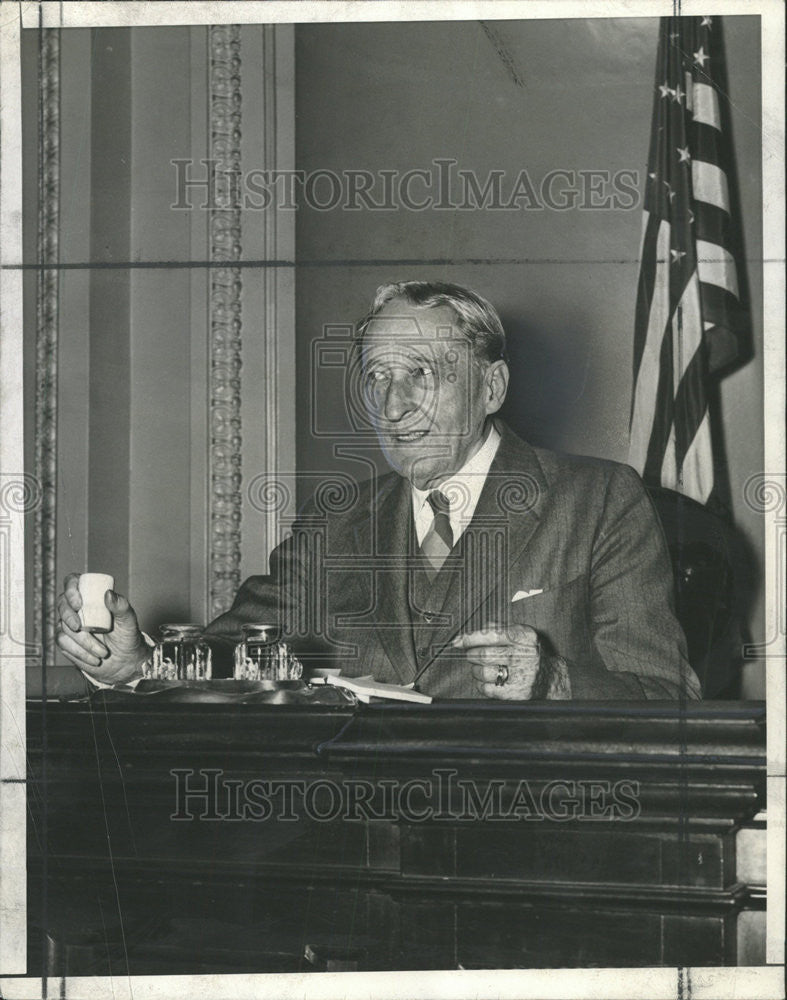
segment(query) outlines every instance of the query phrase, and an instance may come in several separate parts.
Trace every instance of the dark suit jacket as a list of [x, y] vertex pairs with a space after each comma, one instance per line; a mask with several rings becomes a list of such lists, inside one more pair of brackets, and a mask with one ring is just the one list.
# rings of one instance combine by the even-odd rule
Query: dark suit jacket
[[231, 610], [207, 627], [217, 660], [225, 659], [244, 622], [277, 621], [306, 665], [340, 665], [346, 675], [373, 674], [379, 680], [407, 684], [426, 666], [418, 688], [437, 697], [479, 698], [467, 661], [449, 645], [456, 633], [493, 623], [529, 625], [540, 634], [546, 654], [566, 659], [573, 699], [700, 697], [699, 683], [688, 664], [684, 637], [674, 613], [671, 569], [660, 523], [637, 474], [627, 466], [600, 460], [564, 456], [529, 446], [498, 421], [502, 439], [471, 522], [432, 587], [427, 584], [413, 531], [410, 484], [395, 473], [359, 485], [353, 497], [310, 500], [288, 539], [272, 553], [270, 575], [250, 577], [241, 587]]

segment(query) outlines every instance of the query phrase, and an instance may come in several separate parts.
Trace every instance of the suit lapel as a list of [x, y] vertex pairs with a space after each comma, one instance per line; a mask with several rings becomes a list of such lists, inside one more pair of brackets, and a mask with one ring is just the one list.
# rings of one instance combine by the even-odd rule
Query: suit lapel
[[508, 592], [509, 571], [519, 558], [539, 525], [548, 485], [533, 449], [517, 437], [501, 422], [496, 422], [501, 440], [473, 516], [457, 547], [460, 570], [452, 574], [442, 610], [448, 617], [446, 625], [432, 636], [433, 660], [458, 632], [481, 627], [494, 621], [502, 625], [507, 624], [511, 596]]
[[407, 590], [408, 562], [411, 558], [411, 530], [412, 512], [409, 483], [398, 475], [393, 486], [383, 497], [378, 492], [372, 501], [375, 507], [371, 517], [355, 528], [356, 550], [361, 557], [369, 558], [374, 563], [373, 578], [376, 634], [397, 675], [402, 683], [409, 683], [415, 673], [416, 662]]
[[[430, 646], [434, 652], [429, 665], [458, 632], [496, 620], [505, 625], [509, 611], [508, 575], [538, 528], [548, 487], [535, 451], [497, 420], [501, 440], [472, 519], [444, 570], [452, 574], [441, 610], [447, 617], [446, 625], [431, 633]], [[412, 548], [412, 512], [410, 488], [406, 480], [397, 475], [391, 488], [381, 487], [373, 496], [374, 512], [353, 527], [355, 550], [360, 559], [367, 558], [374, 564], [375, 632], [401, 683], [410, 683], [417, 669], [408, 591], [408, 569], [421, 565]], [[450, 569], [455, 556], [458, 572]]]

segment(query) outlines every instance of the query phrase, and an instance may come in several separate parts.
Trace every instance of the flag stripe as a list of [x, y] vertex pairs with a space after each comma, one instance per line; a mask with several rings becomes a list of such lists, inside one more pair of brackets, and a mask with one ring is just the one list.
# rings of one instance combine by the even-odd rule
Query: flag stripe
[[723, 169], [723, 146], [719, 132], [711, 126], [705, 123], [691, 119], [686, 122], [687, 134], [689, 138], [691, 154], [695, 159], [715, 164]]
[[715, 372], [726, 367], [736, 360], [738, 356], [738, 342], [735, 332], [727, 327], [717, 324], [709, 323], [704, 325], [707, 366], [709, 372]]
[[692, 179], [694, 199], [714, 205], [729, 212], [729, 195], [726, 175], [717, 165], [701, 160], [692, 160]]
[[696, 202], [694, 206], [694, 234], [696, 239], [724, 246], [730, 246], [732, 242], [731, 223], [730, 214], [714, 205], [704, 202]]
[[659, 470], [659, 480], [661, 485], [669, 489], [678, 490], [679, 486], [678, 479], [679, 471], [677, 467], [676, 456], [674, 424], [671, 424], [668, 440], [665, 446], [661, 466]]
[[709, 413], [706, 411], [682, 463], [682, 480], [680, 492], [690, 496], [702, 503], [706, 504], [714, 486], [712, 455], [712, 444]]
[[700, 122], [713, 127], [717, 130], [721, 131], [721, 122], [719, 104], [717, 94], [713, 87], [703, 82], [695, 82], [692, 87], [691, 109], [693, 113], [694, 122]]
[[[630, 462], [641, 471], [645, 463], [659, 391], [658, 381], [660, 370], [660, 353], [671, 316], [668, 289], [663, 279], [656, 285], [654, 268], [654, 280], [650, 287], [651, 292], [650, 307], [644, 332], [641, 358], [635, 376], [631, 425]], [[656, 267], [665, 268], [664, 260], [669, 258], [670, 225], [657, 219], [657, 237], [651, 248], [650, 258]]]
[[704, 327], [729, 326], [733, 331], [740, 322], [740, 318], [744, 311], [742, 306], [738, 299], [725, 289], [715, 284], [700, 282], [700, 289]]
[[699, 349], [693, 353], [677, 390], [674, 408], [676, 451], [676, 460], [679, 468], [682, 465], [696, 431], [704, 416], [707, 409], [707, 405], [704, 388], [705, 362], [703, 351]]
[[685, 435], [678, 440], [676, 433], [676, 425], [687, 413], [685, 401], [678, 412], [680, 388], [697, 352], [701, 332], [698, 324], [700, 312], [698, 283], [693, 275], [674, 313], [661, 349], [657, 397], [662, 405], [655, 415], [650, 436], [644, 470], [645, 477], [666, 485], [665, 476], [671, 483], [676, 481], [680, 458], [685, 451]]
[[701, 343], [702, 333], [700, 295], [699, 283], [695, 272], [692, 276], [684, 292], [671, 324], [671, 334], [673, 338], [673, 386], [678, 387]]
[[650, 438], [647, 442], [643, 475], [646, 481], [659, 482], [660, 473], [663, 459], [671, 434], [674, 434], [673, 359], [673, 338], [669, 329], [663, 338], [659, 358], [657, 389], [656, 395], [659, 403], [652, 413]]
[[697, 263], [700, 281], [704, 283], [719, 286], [739, 299], [739, 292], [735, 260], [730, 253], [721, 246], [701, 240], [697, 240]]
[[645, 211], [645, 224], [643, 228], [643, 237], [635, 321], [634, 370], [635, 375], [639, 371], [648, 334], [650, 312], [656, 278], [658, 259], [658, 246], [663, 245], [666, 251], [669, 249], [669, 233], [665, 234], [663, 243], [659, 245], [658, 236], [659, 227], [663, 224], [659, 218]]

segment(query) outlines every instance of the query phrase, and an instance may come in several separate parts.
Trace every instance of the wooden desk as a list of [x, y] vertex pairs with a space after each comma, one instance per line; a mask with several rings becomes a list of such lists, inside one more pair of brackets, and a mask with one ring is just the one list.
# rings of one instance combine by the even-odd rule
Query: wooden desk
[[[766, 711], [761, 703], [633, 704], [449, 702], [424, 706], [385, 704], [362, 707], [173, 704], [98, 693], [90, 703], [28, 703], [30, 973], [113, 974], [370, 969], [736, 964], [757, 962], [764, 929], [763, 827]], [[264, 793], [264, 781], [290, 781], [291, 819], [253, 818], [264, 800], [281, 812], [283, 791]], [[201, 787], [211, 792], [183, 797]]]

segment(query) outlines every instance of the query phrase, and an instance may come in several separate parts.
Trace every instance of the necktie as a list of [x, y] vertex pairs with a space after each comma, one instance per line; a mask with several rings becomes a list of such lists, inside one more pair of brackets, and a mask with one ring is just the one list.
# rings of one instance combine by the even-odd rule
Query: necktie
[[433, 522], [422, 543], [421, 548], [424, 555], [432, 567], [435, 574], [439, 571], [453, 546], [453, 536], [448, 513], [450, 505], [447, 497], [437, 489], [428, 494], [427, 501], [431, 507], [434, 515]]

